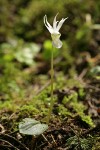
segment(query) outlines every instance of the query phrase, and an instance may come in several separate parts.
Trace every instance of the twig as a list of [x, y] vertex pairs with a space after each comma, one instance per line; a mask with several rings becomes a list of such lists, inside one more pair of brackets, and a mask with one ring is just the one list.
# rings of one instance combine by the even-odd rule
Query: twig
[[0, 132], [2, 133], [6, 132], [5, 131], [4, 127], [0, 124], [1, 131]]
[[0, 133], [0, 138], [3, 138], [8, 140], [6, 141], [11, 141], [12, 143], [12, 140], [17, 144], [21, 145], [24, 149], [25, 150], [29, 150], [29, 148], [28, 148], [23, 144], [19, 141], [10, 135], [6, 134]]
[[87, 71], [87, 69], [84, 69], [81, 73], [78, 78], [81, 79], [86, 75]]
[[53, 138], [53, 142], [56, 146], [58, 144], [56, 142], [53, 135], [51, 133], [52, 140]]
[[47, 139], [44, 135], [43, 133], [42, 136], [49, 145], [51, 145]]
[[[5, 146], [7, 147], [9, 146], [12, 147], [16, 150], [21, 150], [19, 149], [7, 141], [2, 139], [0, 139], [0, 141], [1, 141], [8, 144], [8, 145]], [[0, 146], [4, 146], [5, 145], [0, 145]]]
[[95, 90], [100, 91], [100, 88], [98, 88], [94, 86], [90, 85], [86, 85], [86, 88], [90, 88]]

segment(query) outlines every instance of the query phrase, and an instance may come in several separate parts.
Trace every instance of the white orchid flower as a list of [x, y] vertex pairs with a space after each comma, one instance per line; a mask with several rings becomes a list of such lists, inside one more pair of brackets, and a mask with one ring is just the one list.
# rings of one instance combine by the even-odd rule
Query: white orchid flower
[[62, 47], [62, 43], [60, 39], [61, 34], [60, 33], [59, 31], [61, 27], [65, 21], [68, 17], [64, 19], [63, 17], [61, 20], [62, 21], [56, 21], [56, 18], [58, 14], [57, 14], [54, 19], [53, 24], [53, 26], [51, 26], [47, 20], [47, 16], [45, 14], [44, 19], [44, 23], [46, 27], [49, 31], [51, 34], [52, 42], [53, 46], [57, 48], [61, 48]]

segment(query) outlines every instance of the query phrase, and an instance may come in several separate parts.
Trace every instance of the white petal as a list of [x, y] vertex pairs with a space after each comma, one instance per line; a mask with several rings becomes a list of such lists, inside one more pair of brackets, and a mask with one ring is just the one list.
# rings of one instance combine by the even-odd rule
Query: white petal
[[44, 19], [44, 23], [47, 28], [51, 34], [53, 32], [53, 28], [52, 27], [47, 20], [47, 16], [45, 14]]
[[68, 17], [64, 19], [63, 17], [62, 20], [59, 22], [57, 27], [56, 30], [59, 31], [64, 22]]
[[44, 17], [44, 23], [47, 28], [48, 30], [49, 28], [49, 27], [46, 22], [46, 14]]
[[45, 14], [45, 20], [49, 28], [53, 28], [52, 27], [47, 20], [47, 16]]
[[56, 26], [58, 21], [56, 21], [56, 16], [57, 18], [58, 12], [54, 19], [53, 24], [53, 28], [56, 29]]

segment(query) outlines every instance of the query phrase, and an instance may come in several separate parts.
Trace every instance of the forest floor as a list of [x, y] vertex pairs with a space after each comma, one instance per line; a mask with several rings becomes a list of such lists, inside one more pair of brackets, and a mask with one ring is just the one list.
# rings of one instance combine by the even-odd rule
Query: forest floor
[[[6, 75], [6, 77], [2, 76], [2, 82], [5, 83], [1, 85], [3, 90], [0, 93], [0, 150], [100, 150], [100, 77], [98, 71], [100, 74], [100, 69], [94, 67], [91, 72], [91, 76], [89, 73], [89, 68], [86, 64], [90, 61], [95, 61], [96, 66], [99, 66], [100, 59], [97, 54], [95, 58], [87, 60], [82, 59], [80, 63], [76, 63], [74, 68], [72, 67], [68, 73], [67, 69], [64, 70], [65, 66], [59, 66], [55, 65], [58, 60], [56, 59], [54, 63], [55, 68], [54, 93], [54, 98], [55, 102], [48, 130], [41, 135], [36, 137], [29, 135], [24, 135], [19, 132], [18, 126], [22, 119], [31, 117], [44, 123], [48, 112], [50, 100], [50, 66], [47, 62], [42, 60], [39, 56], [35, 58], [37, 62], [37, 67], [31, 67], [23, 66], [23, 68], [20, 68], [20, 74], [15, 66], [7, 66], [5, 72], [0, 73]], [[77, 74], [75, 70], [79, 71]]]

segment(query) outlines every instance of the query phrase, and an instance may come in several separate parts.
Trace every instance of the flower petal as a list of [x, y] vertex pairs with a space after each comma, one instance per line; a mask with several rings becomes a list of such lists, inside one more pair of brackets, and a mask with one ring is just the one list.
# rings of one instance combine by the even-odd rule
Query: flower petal
[[53, 28], [56, 29], [57, 24], [58, 20], [57, 22], [56, 20], [58, 13], [57, 13], [54, 19], [53, 24]]
[[53, 32], [53, 28], [52, 27], [47, 20], [47, 16], [45, 14], [44, 19], [44, 23], [47, 28], [51, 34]]
[[58, 32], [65, 21], [68, 17], [64, 19], [63, 17], [62, 20], [59, 22], [57, 28], [56, 29]]
[[44, 17], [44, 23], [48, 30], [49, 26], [47, 25], [46, 18], [46, 14]]
[[52, 27], [47, 20], [47, 16], [45, 14], [45, 20], [49, 28], [53, 28]]

